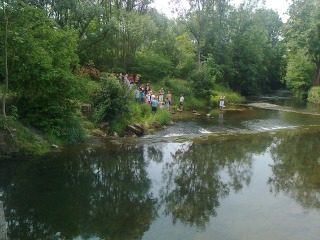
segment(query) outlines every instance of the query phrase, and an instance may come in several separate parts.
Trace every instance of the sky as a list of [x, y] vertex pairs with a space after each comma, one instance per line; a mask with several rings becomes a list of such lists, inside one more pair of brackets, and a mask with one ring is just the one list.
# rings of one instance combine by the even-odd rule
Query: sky
[[[285, 14], [288, 8], [290, 0], [265, 0], [266, 3], [265, 4], [267, 8], [270, 8], [275, 10], [278, 11], [278, 12], [284, 22], [285, 21], [288, 19], [288, 16]], [[168, 3], [172, 0], [154, 0], [154, 2], [152, 6], [154, 7], [159, 11], [165, 14], [169, 17], [172, 17], [173, 15], [171, 12], [171, 7]], [[244, 0], [233, 0], [234, 4], [236, 5], [242, 2]]]

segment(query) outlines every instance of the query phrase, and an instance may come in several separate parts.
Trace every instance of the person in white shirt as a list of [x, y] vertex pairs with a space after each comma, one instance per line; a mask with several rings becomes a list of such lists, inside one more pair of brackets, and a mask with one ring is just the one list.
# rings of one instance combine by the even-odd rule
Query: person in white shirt
[[183, 111], [184, 97], [181, 93], [181, 95], [179, 101], [179, 108], [182, 112]]

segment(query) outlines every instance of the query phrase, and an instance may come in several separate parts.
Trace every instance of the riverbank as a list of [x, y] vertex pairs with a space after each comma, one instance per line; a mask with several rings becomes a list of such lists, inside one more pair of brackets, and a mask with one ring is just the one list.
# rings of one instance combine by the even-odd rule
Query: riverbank
[[50, 151], [51, 148], [55, 146], [55, 145], [45, 138], [43, 134], [31, 128], [26, 127], [20, 122], [16, 120], [11, 117], [7, 117], [7, 121], [1, 120], [0, 135], [0, 157], [8, 157], [18, 155], [40, 155]]

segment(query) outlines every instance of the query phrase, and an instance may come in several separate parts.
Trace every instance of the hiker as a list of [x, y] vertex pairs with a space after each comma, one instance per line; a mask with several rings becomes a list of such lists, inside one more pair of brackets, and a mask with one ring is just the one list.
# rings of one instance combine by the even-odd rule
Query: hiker
[[151, 106], [152, 112], [156, 112], [157, 110], [158, 105], [159, 103], [156, 97], [157, 96], [152, 95]]
[[182, 111], [183, 111], [184, 100], [185, 100], [183, 95], [181, 94], [179, 101], [179, 110]]
[[169, 98], [166, 98], [164, 104], [165, 104], [165, 108], [168, 112], [170, 109], [170, 103], [168, 99]]
[[128, 74], [125, 74], [124, 79], [124, 83], [130, 90], [131, 86], [130, 81], [128, 79]]
[[138, 102], [140, 101], [140, 90], [138, 86], [137, 85], [135, 92], [134, 96], [135, 94], [135, 101]]
[[118, 77], [119, 82], [122, 83], [124, 82], [124, 77], [122, 73], [120, 73]]
[[134, 75], [134, 81], [136, 85], [139, 85], [140, 80], [140, 76], [141, 75], [138, 74]]
[[145, 92], [143, 86], [140, 90], [140, 100], [143, 104], [145, 101]]
[[225, 96], [220, 96], [219, 102], [219, 106], [220, 110], [224, 110], [222, 109], [226, 106], [224, 106]]
[[166, 97], [166, 98], [168, 101], [168, 106], [169, 104], [168, 110], [169, 110], [172, 103], [172, 95], [170, 91], [168, 91]]
[[160, 103], [164, 101], [164, 90], [162, 87], [159, 92], [159, 101]]

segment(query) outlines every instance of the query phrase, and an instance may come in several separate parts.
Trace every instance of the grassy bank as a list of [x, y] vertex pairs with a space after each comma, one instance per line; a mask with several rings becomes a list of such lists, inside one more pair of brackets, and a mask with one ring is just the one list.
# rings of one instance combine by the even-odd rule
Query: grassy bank
[[156, 92], [162, 87], [164, 87], [165, 91], [171, 91], [173, 95], [173, 103], [172, 108], [177, 110], [179, 102], [179, 98], [181, 94], [185, 97], [185, 104], [184, 108], [186, 111], [195, 110], [205, 110], [218, 107], [219, 101], [220, 96], [225, 96], [225, 104], [230, 105], [243, 102], [246, 99], [239, 94], [229, 89], [219, 85], [214, 85], [211, 96], [209, 96], [210, 100], [208, 101], [202, 98], [196, 97], [191, 86], [190, 82], [180, 79], [175, 79], [167, 78], [152, 85]]
[[246, 99], [238, 93], [234, 92], [231, 90], [221, 86], [217, 85], [216, 85], [210, 100], [210, 105], [213, 107], [217, 107], [219, 106], [219, 102], [220, 96], [225, 96], [225, 104], [226, 106], [243, 102]]
[[23, 124], [11, 117], [7, 117], [7, 121], [2, 118], [0, 120], [1, 124], [0, 129], [0, 133], [2, 136], [2, 148], [0, 148], [0, 152], [2, 152], [5, 154], [11, 154], [16, 153], [25, 154], [40, 155], [45, 153], [49, 151], [51, 147], [51, 143], [46, 139], [40, 133], [25, 126]]
[[[27, 126], [21, 122], [25, 119], [20, 119], [17, 109], [14, 104], [8, 104], [9, 116], [6, 122], [1, 121], [0, 136], [0, 143], [6, 141], [2, 148], [3, 153], [8, 145], [12, 146], [12, 152], [18, 151], [38, 155], [50, 151], [53, 145], [63, 145], [67, 143], [77, 142], [94, 135], [94, 131], [99, 130], [101, 134], [98, 136], [113, 135], [126, 136], [127, 125], [138, 124], [143, 126], [146, 131], [158, 128], [171, 123], [173, 118], [171, 111], [175, 112], [179, 107], [179, 98], [182, 94], [185, 98], [184, 107], [184, 113], [190, 112], [193, 110], [205, 112], [217, 108], [220, 94], [224, 96], [226, 105], [240, 102], [244, 100], [240, 95], [220, 86], [215, 86], [211, 95], [206, 99], [196, 97], [191, 86], [190, 82], [180, 79], [166, 78], [162, 80], [151, 84], [153, 92], [157, 94], [162, 87], [166, 92], [171, 91], [173, 99], [170, 112], [164, 109], [158, 108], [156, 113], [152, 112], [150, 104], [138, 103], [134, 101], [134, 90], [128, 93], [118, 81], [107, 75], [105, 83], [109, 84], [105, 88], [102, 81], [94, 81], [88, 80], [84, 82], [84, 89], [86, 89], [85, 97], [79, 99], [78, 110], [73, 112], [73, 115], [61, 122], [58, 128], [48, 128], [38, 129], [26, 121]], [[95, 101], [99, 95], [106, 114], [103, 119], [99, 120], [95, 119], [95, 114], [99, 106]], [[85, 117], [80, 111], [82, 102], [92, 106], [91, 113]], [[109, 95], [111, 91], [114, 91], [113, 97]], [[179, 114], [180, 118], [185, 116], [183, 114]], [[10, 132], [5, 129], [10, 129]]]
[[129, 104], [128, 110], [129, 109], [128, 113], [121, 116], [110, 123], [109, 130], [109, 134], [116, 133], [122, 136], [124, 135], [127, 126], [133, 124], [139, 124], [148, 129], [152, 128], [153, 125], [161, 126], [169, 124], [171, 121], [171, 114], [167, 111], [163, 109], [158, 109], [156, 113], [152, 112], [150, 105], [142, 103], [136, 103], [132, 101]]

